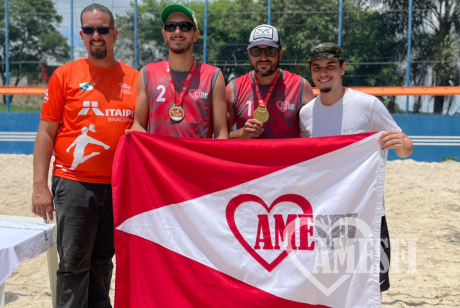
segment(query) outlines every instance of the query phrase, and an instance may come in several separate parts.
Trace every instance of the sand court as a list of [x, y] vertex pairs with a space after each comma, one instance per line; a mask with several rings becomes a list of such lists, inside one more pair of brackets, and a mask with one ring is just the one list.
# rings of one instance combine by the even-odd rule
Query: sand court
[[[390, 277], [391, 289], [383, 294], [382, 307], [460, 307], [460, 163], [451, 161], [440, 163], [424, 163], [411, 160], [388, 161], [387, 168], [385, 190], [385, 198], [386, 214], [391, 238], [392, 256], [392, 264]], [[0, 215], [33, 216], [31, 209], [32, 177], [32, 155], [12, 155], [0, 154]], [[16, 308], [51, 307], [51, 296], [46, 259], [46, 254], [22, 263], [6, 282], [6, 307]], [[114, 283], [112, 279], [111, 293], [113, 299]]]

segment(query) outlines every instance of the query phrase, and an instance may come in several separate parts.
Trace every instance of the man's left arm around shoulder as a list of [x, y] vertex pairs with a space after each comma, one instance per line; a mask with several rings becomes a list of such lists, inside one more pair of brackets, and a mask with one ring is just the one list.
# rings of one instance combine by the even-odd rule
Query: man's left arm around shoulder
[[413, 144], [410, 138], [405, 134], [402, 131], [390, 130], [382, 133], [380, 137], [380, 147], [386, 150], [390, 149], [394, 149], [397, 155], [402, 158], [406, 158], [412, 154], [413, 150]]

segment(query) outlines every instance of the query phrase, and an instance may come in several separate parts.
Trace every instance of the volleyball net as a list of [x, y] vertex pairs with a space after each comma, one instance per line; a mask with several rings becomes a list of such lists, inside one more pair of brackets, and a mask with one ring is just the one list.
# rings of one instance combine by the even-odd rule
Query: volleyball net
[[[366, 87], [350, 87], [349, 88], [378, 97], [413, 96], [417, 97], [424, 96], [448, 96], [452, 97], [460, 94], [460, 86], [421, 86], [377, 87]], [[8, 95], [12, 96], [16, 95], [25, 96], [40, 96], [44, 95], [47, 87], [45, 86], [0, 86], [0, 95]], [[319, 95], [319, 90], [316, 88], [312, 88], [315, 96]], [[407, 104], [406, 109], [406, 113], [410, 113], [407, 110]], [[455, 109], [453, 114], [456, 114]]]
[[[348, 87], [350, 88], [365, 93], [376, 96], [441, 96], [460, 95], [460, 86], [451, 86], [447, 87], [439, 86], [404, 86], [402, 87]], [[44, 95], [47, 87], [41, 86], [0, 86], [0, 95]], [[315, 96], [319, 95], [319, 90], [316, 88], [312, 88]]]

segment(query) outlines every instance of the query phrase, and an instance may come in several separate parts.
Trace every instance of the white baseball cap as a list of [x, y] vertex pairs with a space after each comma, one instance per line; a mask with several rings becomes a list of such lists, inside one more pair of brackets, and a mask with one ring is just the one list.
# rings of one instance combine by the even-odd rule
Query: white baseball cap
[[248, 49], [256, 46], [263, 45], [271, 46], [276, 48], [281, 49], [281, 43], [280, 38], [278, 32], [276, 28], [270, 25], [263, 24], [256, 27], [252, 30], [249, 40], [249, 44], [247, 48]]

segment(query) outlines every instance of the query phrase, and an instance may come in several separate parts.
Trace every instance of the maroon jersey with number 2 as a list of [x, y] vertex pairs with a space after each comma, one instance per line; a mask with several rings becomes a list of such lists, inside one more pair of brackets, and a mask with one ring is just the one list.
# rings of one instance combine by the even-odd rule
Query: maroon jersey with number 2
[[[172, 94], [167, 75], [165, 61], [151, 63], [146, 65], [143, 70], [145, 88], [147, 93], [149, 106], [149, 133], [154, 134], [179, 137], [204, 138], [211, 138], [213, 133], [212, 123], [211, 119], [212, 113], [212, 90], [215, 84], [216, 79], [220, 69], [216, 67], [202, 63], [197, 63], [197, 67], [186, 93], [182, 105], [185, 115], [184, 119], [180, 122], [176, 122], [169, 118], [169, 111], [174, 104], [174, 97]], [[177, 85], [175, 81], [176, 95], [178, 97], [188, 72], [185, 73], [172, 71], [173, 80], [179, 80]]]

